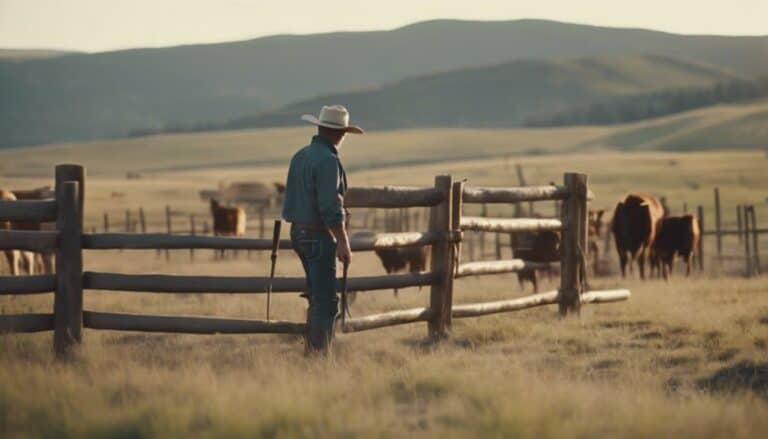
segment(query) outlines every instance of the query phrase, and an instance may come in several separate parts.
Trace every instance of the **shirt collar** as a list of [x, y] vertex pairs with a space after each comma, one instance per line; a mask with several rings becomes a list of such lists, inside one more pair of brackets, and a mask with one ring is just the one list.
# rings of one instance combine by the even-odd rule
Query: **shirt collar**
[[338, 155], [338, 151], [335, 145], [331, 144], [327, 139], [319, 135], [316, 135], [312, 137], [312, 144], [318, 144], [323, 145], [329, 148], [334, 155]]

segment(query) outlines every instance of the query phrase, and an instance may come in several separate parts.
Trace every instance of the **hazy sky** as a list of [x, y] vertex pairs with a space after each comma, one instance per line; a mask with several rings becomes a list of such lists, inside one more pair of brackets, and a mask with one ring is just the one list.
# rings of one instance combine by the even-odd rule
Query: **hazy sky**
[[96, 51], [120, 48], [170, 45], [237, 40], [278, 33], [310, 33], [343, 30], [367, 30], [390, 29], [421, 20], [441, 18], [496, 20], [539, 18], [607, 26], [648, 28], [678, 33], [748, 35], [768, 35], [768, 0], [731, 0], [727, 1], [687, 0], [531, 0], [525, 1], [503, 0], [261, 0], [0, 0], [0, 48], [54, 48]]

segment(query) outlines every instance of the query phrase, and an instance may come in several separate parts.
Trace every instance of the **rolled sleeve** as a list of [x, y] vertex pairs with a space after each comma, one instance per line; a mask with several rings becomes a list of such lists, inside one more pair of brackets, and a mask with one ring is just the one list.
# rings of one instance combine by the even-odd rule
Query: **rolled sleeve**
[[338, 164], [335, 158], [329, 158], [320, 161], [317, 165], [316, 170], [316, 187], [320, 217], [325, 225], [329, 227], [335, 227], [341, 225], [344, 221], [344, 215], [342, 197], [339, 192], [340, 174]]

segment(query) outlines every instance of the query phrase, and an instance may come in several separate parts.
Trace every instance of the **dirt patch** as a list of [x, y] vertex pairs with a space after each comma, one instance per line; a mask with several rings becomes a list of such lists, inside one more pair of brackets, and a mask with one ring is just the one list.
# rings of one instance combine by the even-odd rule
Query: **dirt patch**
[[633, 331], [644, 330], [649, 328], [653, 323], [649, 320], [645, 320], [627, 321], [618, 320], [612, 321], [601, 322], [597, 325], [602, 328], [612, 329], [617, 328], [624, 329], [628, 329]]
[[664, 368], [671, 368], [690, 365], [700, 362], [699, 358], [693, 357], [694, 356], [674, 355], [676, 356], [662, 357], [657, 359], [657, 363]]
[[606, 359], [594, 363], [590, 366], [594, 369], [600, 370], [616, 368], [621, 366], [625, 363], [621, 360], [617, 359]]
[[768, 400], [768, 363], [754, 363], [750, 361], [744, 361], [718, 371], [710, 377], [702, 379], [698, 381], [698, 386], [703, 389], [715, 393], [736, 393], [744, 391], [750, 391], [763, 398]]
[[647, 332], [637, 335], [636, 338], [644, 339], [648, 340], [653, 339], [658, 339], [663, 337], [660, 331], [651, 331]]

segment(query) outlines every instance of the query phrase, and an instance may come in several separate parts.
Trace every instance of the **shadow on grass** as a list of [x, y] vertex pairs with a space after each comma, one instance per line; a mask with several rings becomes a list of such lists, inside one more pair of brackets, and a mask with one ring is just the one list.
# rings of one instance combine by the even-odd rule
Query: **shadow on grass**
[[715, 393], [727, 394], [747, 391], [751, 391], [761, 398], [768, 400], [768, 363], [754, 363], [750, 361], [744, 361], [734, 365], [721, 369], [710, 377], [699, 380], [698, 385], [701, 389]]

